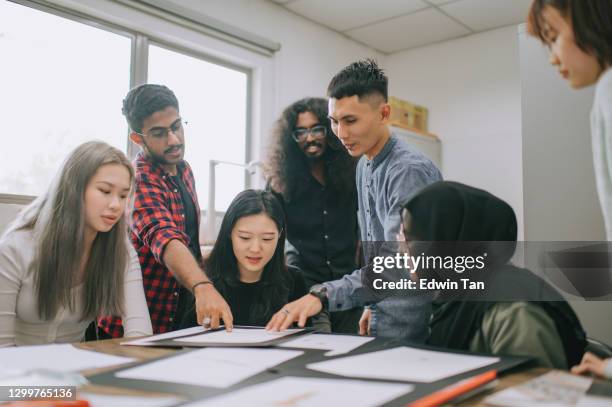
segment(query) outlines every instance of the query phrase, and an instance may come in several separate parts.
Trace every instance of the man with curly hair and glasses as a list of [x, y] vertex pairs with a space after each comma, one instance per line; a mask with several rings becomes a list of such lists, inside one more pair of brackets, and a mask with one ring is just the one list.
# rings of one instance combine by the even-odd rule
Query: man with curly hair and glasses
[[[301, 270], [308, 287], [325, 282], [338, 279], [353, 271], [357, 265], [358, 232], [357, 217], [357, 198], [355, 182], [356, 160], [349, 155], [331, 130], [328, 115], [327, 100], [322, 98], [305, 98], [290, 105], [283, 111], [274, 128], [265, 169], [268, 186], [283, 202], [287, 218], [287, 241], [286, 248], [287, 262]], [[315, 328], [323, 332], [356, 333], [362, 309], [354, 309], [330, 313], [324, 312], [312, 320]]]

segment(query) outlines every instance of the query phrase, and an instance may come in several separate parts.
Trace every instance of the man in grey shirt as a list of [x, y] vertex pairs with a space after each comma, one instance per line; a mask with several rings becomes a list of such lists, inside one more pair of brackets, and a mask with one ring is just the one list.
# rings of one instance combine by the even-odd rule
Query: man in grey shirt
[[[388, 125], [390, 110], [387, 100], [388, 78], [374, 61], [366, 60], [353, 63], [345, 68], [334, 77], [328, 86], [329, 114], [333, 130], [351, 156], [361, 156], [357, 169], [358, 216], [366, 261], [371, 259], [372, 249], [379, 243], [396, 241], [400, 228], [400, 210], [405, 203], [425, 186], [442, 179], [440, 172], [430, 160], [391, 134]], [[266, 328], [273, 330], [284, 330], [297, 320], [299, 326], [304, 326], [308, 317], [315, 315], [325, 306], [331, 311], [336, 311], [374, 304], [370, 321], [370, 331], [373, 335], [400, 337], [417, 341], [424, 341], [428, 333], [428, 323], [431, 310], [431, 297], [426, 294], [417, 295], [407, 290], [383, 300], [372, 288], [364, 284], [364, 270], [357, 270], [341, 279], [313, 286], [308, 295], [288, 304], [272, 317]]]

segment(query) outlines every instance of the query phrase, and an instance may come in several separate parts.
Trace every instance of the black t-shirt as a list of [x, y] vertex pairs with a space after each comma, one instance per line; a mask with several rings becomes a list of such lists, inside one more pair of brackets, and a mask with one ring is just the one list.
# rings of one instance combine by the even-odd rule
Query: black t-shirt
[[[293, 267], [289, 266], [287, 272], [287, 280], [289, 288], [289, 292], [287, 298], [280, 298], [272, 299], [272, 305], [266, 314], [254, 315], [252, 311], [254, 309], [262, 287], [263, 282], [247, 283], [240, 282], [235, 286], [227, 287], [224, 297], [230, 307], [232, 312], [234, 325], [265, 326], [274, 314], [279, 311], [281, 307], [287, 303], [298, 299], [307, 293], [306, 285], [300, 271]], [[197, 325], [195, 309], [192, 309], [186, 316], [180, 328], [192, 327]]]
[[182, 179], [180, 176], [173, 176], [172, 178], [178, 187], [183, 204], [185, 219], [185, 231], [189, 239], [189, 248], [195, 258], [199, 260], [201, 257], [201, 253], [199, 239], [199, 234], [196, 207]]
[[[199, 241], [199, 234], [196, 207], [181, 177], [177, 175], [172, 177], [178, 187], [183, 204], [185, 219], [185, 231], [189, 239], [189, 244], [188, 248], [198, 262], [201, 262], [201, 253]], [[174, 329], [178, 329], [181, 323], [189, 312], [190, 308], [192, 308], [195, 300], [190, 291], [182, 285], [179, 290], [178, 298], [178, 302], [173, 325]]]

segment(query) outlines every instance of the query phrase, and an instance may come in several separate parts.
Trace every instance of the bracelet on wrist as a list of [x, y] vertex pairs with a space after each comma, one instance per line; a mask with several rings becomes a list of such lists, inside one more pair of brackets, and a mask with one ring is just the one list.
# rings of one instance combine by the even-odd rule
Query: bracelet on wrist
[[194, 293], [195, 288], [198, 286], [208, 284], [213, 285], [211, 281], [200, 281], [192, 285], [191, 290], [192, 293]]

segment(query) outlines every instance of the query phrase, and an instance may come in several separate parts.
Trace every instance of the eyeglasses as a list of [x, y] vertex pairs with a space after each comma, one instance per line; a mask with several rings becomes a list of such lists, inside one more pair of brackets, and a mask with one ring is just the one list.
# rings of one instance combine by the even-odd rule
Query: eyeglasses
[[303, 141], [307, 138], [309, 134], [316, 138], [322, 138], [326, 136], [326, 127], [323, 125], [317, 125], [307, 129], [303, 128], [297, 129], [292, 132], [292, 136], [295, 141], [299, 142]]
[[[147, 135], [151, 137], [157, 139], [163, 139], [168, 137], [170, 130], [174, 134], [179, 134], [184, 130], [184, 126], [188, 124], [188, 122], [183, 120], [184, 119], [180, 118], [173, 122], [170, 127], [164, 128], [156, 127], [150, 130]], [[146, 135], [138, 132], [134, 131], [135, 133], [140, 135], [144, 137]]]

